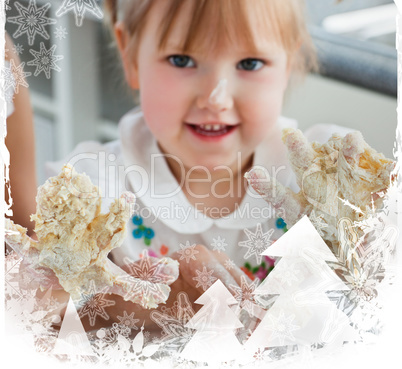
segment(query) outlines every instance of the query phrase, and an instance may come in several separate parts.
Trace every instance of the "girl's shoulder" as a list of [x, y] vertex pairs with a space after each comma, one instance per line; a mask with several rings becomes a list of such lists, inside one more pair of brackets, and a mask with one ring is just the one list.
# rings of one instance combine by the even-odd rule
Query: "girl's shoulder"
[[135, 163], [145, 165], [144, 161], [147, 162], [150, 155], [159, 152], [155, 138], [149, 129], [145, 121], [143, 113], [140, 107], [136, 107], [125, 114], [121, 119], [119, 123], [119, 135], [122, 153], [130, 164]]

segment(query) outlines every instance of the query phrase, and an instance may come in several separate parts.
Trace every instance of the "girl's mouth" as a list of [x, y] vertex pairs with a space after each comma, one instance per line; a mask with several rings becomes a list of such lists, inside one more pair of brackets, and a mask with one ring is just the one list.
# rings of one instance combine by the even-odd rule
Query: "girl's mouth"
[[236, 129], [237, 125], [215, 124], [192, 124], [186, 123], [186, 125], [190, 130], [194, 134], [198, 137], [204, 139], [219, 139], [225, 137]]

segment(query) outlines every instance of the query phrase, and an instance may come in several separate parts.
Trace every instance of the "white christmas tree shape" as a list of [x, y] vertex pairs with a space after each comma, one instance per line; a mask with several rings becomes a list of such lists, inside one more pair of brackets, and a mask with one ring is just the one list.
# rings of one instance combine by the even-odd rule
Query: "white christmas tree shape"
[[64, 317], [56, 343], [52, 354], [64, 354], [72, 358], [80, 356], [95, 356], [82, 324], [79, 316], [72, 299], [70, 297]]
[[242, 351], [242, 346], [235, 335], [235, 329], [243, 327], [236, 315], [229, 306], [237, 304], [236, 300], [220, 280], [217, 280], [195, 303], [204, 305], [192, 318], [185, 326], [197, 330], [197, 331], [182, 351], [180, 356], [185, 359], [201, 362], [216, 363], [234, 360]]
[[306, 215], [273, 245], [262, 254], [282, 258], [264, 281], [254, 292], [256, 301], [264, 301], [263, 295], [280, 295], [264, 317], [256, 329], [245, 344], [245, 348], [251, 353], [270, 347], [294, 345], [304, 348], [316, 343], [323, 344], [328, 347], [340, 346], [346, 341], [356, 340], [356, 333], [350, 325], [348, 317], [333, 304], [326, 295], [325, 291], [338, 290], [350, 290], [324, 261], [337, 261], [308, 218]]

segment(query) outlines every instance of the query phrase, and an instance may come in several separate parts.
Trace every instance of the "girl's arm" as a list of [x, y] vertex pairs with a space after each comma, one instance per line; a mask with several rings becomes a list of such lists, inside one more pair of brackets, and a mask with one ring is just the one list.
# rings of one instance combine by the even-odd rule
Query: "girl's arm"
[[[36, 212], [36, 205], [35, 198], [37, 190], [37, 184], [35, 158], [35, 143], [34, 134], [33, 115], [28, 88], [19, 84], [19, 92], [15, 93], [13, 102], [15, 109], [13, 113], [7, 118], [7, 135], [5, 141], [7, 147], [10, 153], [10, 180], [12, 203], [13, 216], [11, 218], [14, 222], [28, 229], [28, 235], [33, 233], [34, 223], [30, 221], [30, 215]], [[6, 56], [6, 60], [13, 60], [17, 67], [20, 63], [19, 57], [13, 52], [13, 43], [6, 33], [6, 49], [8, 49]], [[8, 189], [5, 190], [6, 202], [9, 202]]]

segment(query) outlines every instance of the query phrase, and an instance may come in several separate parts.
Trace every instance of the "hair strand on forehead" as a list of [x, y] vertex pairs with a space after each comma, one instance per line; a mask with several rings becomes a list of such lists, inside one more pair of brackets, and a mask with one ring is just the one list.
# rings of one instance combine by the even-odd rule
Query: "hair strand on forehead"
[[[153, 7], [165, 6], [166, 10], [159, 27], [159, 47], [162, 51], [166, 46], [177, 22], [186, 21], [187, 29], [179, 46], [183, 53], [210, 53], [221, 47], [230, 45], [246, 47], [251, 54], [257, 51], [259, 37], [269, 37], [283, 47], [292, 63], [293, 71], [302, 76], [309, 71], [318, 69], [315, 49], [305, 23], [305, 9], [303, 0], [119, 0], [106, 0], [106, 8], [111, 14], [112, 21], [116, 23], [119, 14], [124, 14], [122, 19], [131, 39], [129, 49], [135, 63], [142, 33]], [[120, 5], [124, 3], [124, 9], [117, 9]], [[180, 17], [185, 14], [184, 18]]]

